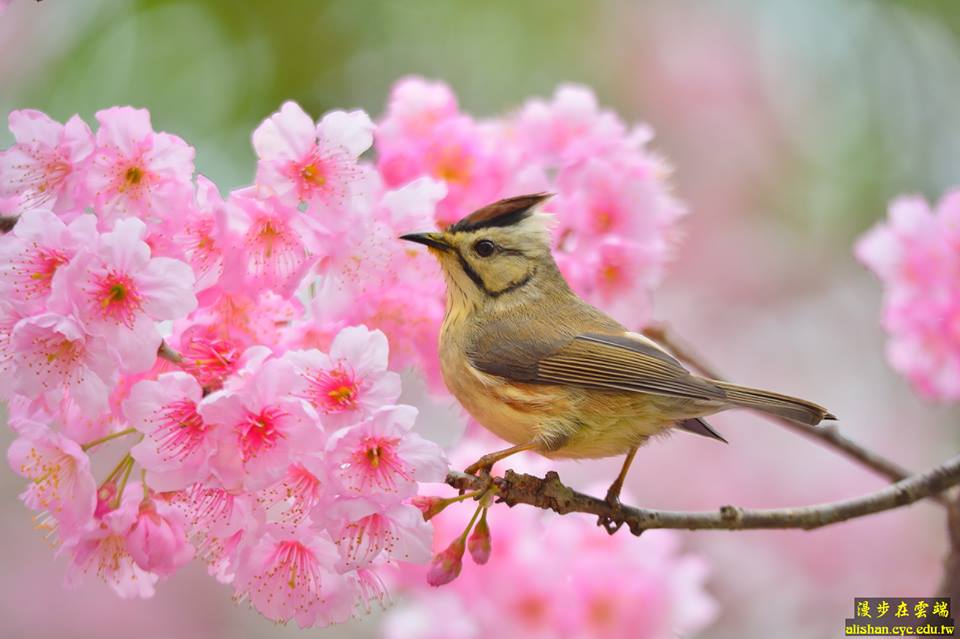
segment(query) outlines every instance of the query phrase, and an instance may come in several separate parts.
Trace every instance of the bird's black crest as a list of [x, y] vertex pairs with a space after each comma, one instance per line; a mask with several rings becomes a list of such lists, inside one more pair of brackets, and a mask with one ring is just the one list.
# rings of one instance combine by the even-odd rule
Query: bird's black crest
[[552, 193], [537, 193], [506, 198], [484, 207], [473, 212], [448, 228], [447, 232], [454, 233], [474, 230], [491, 227], [502, 227], [511, 226], [520, 222], [531, 215], [535, 206], [552, 197]]

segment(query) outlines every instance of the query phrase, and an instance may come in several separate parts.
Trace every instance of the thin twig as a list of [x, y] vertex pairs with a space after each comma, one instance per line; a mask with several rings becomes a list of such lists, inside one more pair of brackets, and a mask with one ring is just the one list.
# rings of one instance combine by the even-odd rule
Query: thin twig
[[[835, 424], [811, 426], [764, 413], [762, 417], [808, 437], [818, 440], [890, 481], [896, 482], [911, 476], [910, 471], [896, 463], [868, 449], [841, 433]], [[698, 373], [712, 379], [723, 380], [724, 376], [714, 368], [708, 364], [685, 343], [674, 335], [665, 325], [655, 325], [644, 329], [643, 333], [669, 350], [673, 355], [690, 366]], [[949, 507], [949, 502], [942, 494], [930, 497], [942, 505]]]
[[[526, 504], [560, 513], [580, 512], [627, 525], [635, 536], [646, 530], [660, 528], [695, 530], [799, 529], [808, 530], [905, 506], [960, 484], [960, 454], [940, 465], [860, 497], [808, 506], [776, 509], [747, 509], [726, 505], [715, 511], [688, 512], [643, 509], [625, 506], [615, 510], [604, 500], [578, 492], [562, 484], [557, 473], [552, 470], [543, 478], [508, 470], [503, 477], [492, 479], [498, 490], [498, 500], [511, 505]], [[461, 490], [477, 489], [490, 479], [452, 472], [447, 476], [446, 483]]]

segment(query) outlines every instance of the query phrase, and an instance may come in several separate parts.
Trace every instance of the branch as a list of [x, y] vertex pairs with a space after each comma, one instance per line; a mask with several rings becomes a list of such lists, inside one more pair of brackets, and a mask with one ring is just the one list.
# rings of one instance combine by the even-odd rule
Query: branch
[[[759, 414], [764, 418], [807, 436], [818, 440], [876, 473], [894, 482], [900, 481], [910, 476], [911, 472], [898, 464], [866, 448], [842, 434], [835, 425], [817, 426], [810, 426], [767, 414]], [[646, 328], [642, 333], [664, 346], [679, 359], [689, 365], [699, 373], [711, 379], [723, 380], [724, 376], [708, 364], [689, 347], [673, 335], [665, 325], [656, 325]], [[941, 495], [935, 495], [933, 499], [945, 506], [949, 506], [949, 502]]]
[[13, 229], [17, 222], [20, 216], [0, 216], [0, 233], [4, 234], [9, 232]]
[[445, 483], [462, 490], [481, 490], [492, 481], [497, 488], [498, 500], [509, 505], [526, 504], [563, 514], [577, 512], [593, 515], [621, 524], [626, 524], [635, 536], [646, 530], [660, 528], [695, 530], [801, 529], [808, 530], [905, 506], [960, 484], [960, 454], [942, 464], [922, 473], [916, 474], [874, 492], [855, 498], [802, 507], [775, 509], [745, 509], [727, 504], [716, 511], [685, 512], [642, 509], [626, 506], [615, 510], [604, 500], [581, 493], [562, 484], [557, 473], [552, 470], [543, 478], [508, 470], [502, 478], [477, 477], [456, 472], [449, 473]]
[[938, 592], [943, 596], [951, 597], [955, 600], [960, 600], [960, 493], [951, 501], [951, 506], [948, 510], [947, 528], [950, 551], [944, 562], [944, 572]]

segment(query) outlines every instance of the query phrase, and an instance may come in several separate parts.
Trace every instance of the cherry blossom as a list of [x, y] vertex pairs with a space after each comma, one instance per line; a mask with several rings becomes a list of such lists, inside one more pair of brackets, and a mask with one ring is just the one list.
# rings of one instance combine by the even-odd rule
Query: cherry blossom
[[49, 208], [59, 212], [77, 208], [85, 198], [83, 177], [86, 165], [94, 149], [93, 135], [88, 125], [76, 115], [70, 118], [65, 125], [58, 123], [42, 112], [31, 110], [12, 111], [9, 116], [9, 128], [16, 141], [15, 145], [0, 153], [0, 197], [19, 196], [19, 206], [23, 208]]
[[115, 376], [117, 362], [106, 341], [86, 334], [79, 321], [72, 316], [53, 313], [43, 313], [20, 320], [14, 327], [10, 337], [10, 376], [13, 381], [13, 391], [27, 397], [41, 399], [50, 407], [69, 398], [88, 411], [99, 413], [106, 409], [109, 387]]
[[138, 219], [125, 219], [117, 222], [113, 230], [103, 234], [96, 245], [80, 253], [65, 266], [57, 270], [52, 286], [51, 304], [74, 311], [91, 335], [110, 338], [110, 345], [117, 353], [126, 371], [139, 372], [153, 365], [161, 339], [155, 322], [161, 320], [171, 320], [186, 316], [197, 304], [193, 288], [195, 281], [193, 270], [181, 261], [163, 257], [151, 257], [148, 245], [143, 240], [148, 227]]
[[346, 620], [352, 614], [356, 597], [355, 584], [328, 568], [337, 561], [338, 553], [334, 543], [305, 524], [296, 528], [274, 525], [269, 525], [255, 544], [244, 553], [235, 581], [238, 595], [248, 598], [251, 605], [268, 618], [282, 622], [295, 620], [300, 627], [321, 626]]
[[92, 517], [96, 502], [96, 484], [90, 468], [90, 460], [79, 444], [63, 435], [40, 424], [30, 422], [29, 428], [20, 426], [21, 435], [11, 444], [7, 454], [10, 467], [19, 475], [32, 481], [20, 497], [31, 510], [49, 512], [57, 525], [59, 534], [69, 536]]
[[903, 197], [891, 202], [888, 221], [882, 222], [866, 233], [856, 244], [856, 256], [877, 274], [885, 286], [884, 297], [883, 324], [890, 336], [886, 355], [893, 368], [905, 375], [924, 396], [942, 401], [960, 399], [960, 249], [960, 191], [947, 193], [934, 208], [919, 197]]
[[136, 384], [123, 404], [123, 412], [130, 425], [146, 435], [142, 441], [131, 449], [132, 456], [146, 471], [151, 486], [159, 490], [183, 489], [207, 478], [209, 471], [209, 458], [215, 450], [211, 427], [197, 412], [202, 396], [202, 388], [194, 377], [180, 372], [161, 374], [156, 380], [143, 380]]
[[332, 436], [328, 445], [332, 478], [349, 494], [378, 496], [382, 495], [411, 496], [416, 492], [418, 482], [442, 481], [446, 473], [446, 464], [438, 446], [411, 431], [417, 411], [408, 405], [382, 408], [366, 420], [351, 428], [339, 431]]
[[323, 232], [322, 228], [309, 217], [302, 214], [295, 206], [282, 203], [278, 200], [260, 198], [251, 188], [231, 193], [229, 205], [234, 218], [243, 228], [241, 237], [232, 251], [228, 252], [225, 277], [231, 285], [272, 289], [287, 298], [294, 292], [303, 277], [316, 260], [317, 236]]
[[0, 295], [23, 313], [41, 312], [51, 291], [53, 276], [60, 267], [67, 263], [82, 249], [90, 247], [97, 241], [96, 220], [93, 215], [80, 215], [68, 225], [50, 211], [42, 209], [31, 209], [22, 213], [13, 229], [0, 244]]
[[371, 414], [375, 408], [394, 403], [400, 395], [400, 376], [388, 370], [388, 338], [380, 331], [370, 331], [364, 326], [344, 328], [335, 336], [327, 354], [315, 349], [306, 351], [292, 351], [283, 356], [292, 362], [298, 374], [294, 392], [314, 406], [324, 417], [324, 423], [330, 428], [349, 424]]
[[137, 522], [143, 491], [138, 483], [129, 483], [122, 492], [118, 502], [116, 493], [102, 488], [96, 511], [88, 526], [63, 542], [63, 551], [71, 557], [67, 575], [67, 585], [78, 583], [86, 573], [93, 572], [102, 579], [122, 598], [148, 598], [152, 596], [159, 576], [140, 567], [129, 552], [127, 539]]
[[182, 209], [192, 189], [192, 183], [194, 150], [177, 136], [153, 131], [149, 111], [127, 107], [113, 107], [96, 113], [100, 127], [96, 134], [96, 147], [86, 177], [86, 186], [94, 195], [94, 204], [103, 223], [129, 216], [158, 217], [175, 216], [175, 212]]
[[228, 485], [240, 484], [247, 490], [256, 490], [267, 486], [280, 478], [298, 450], [314, 448], [325, 439], [315, 413], [307, 403], [287, 394], [295, 374], [290, 364], [273, 358], [265, 363], [236, 389], [219, 391], [207, 397], [199, 406], [198, 412], [203, 421], [220, 430], [220, 448], [213, 461], [215, 473]]
[[316, 202], [326, 207], [335, 208], [343, 204], [353, 181], [358, 177], [357, 159], [372, 143], [373, 124], [363, 111], [348, 112], [334, 111], [324, 116], [317, 124], [295, 102], [285, 102], [279, 111], [263, 122], [253, 133], [253, 144], [258, 156], [257, 183], [271, 190], [276, 196], [290, 204], [301, 202]]

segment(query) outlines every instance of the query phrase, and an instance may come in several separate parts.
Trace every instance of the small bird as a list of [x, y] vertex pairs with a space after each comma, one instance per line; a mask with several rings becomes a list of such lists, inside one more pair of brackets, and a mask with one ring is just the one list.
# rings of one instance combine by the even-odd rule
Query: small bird
[[403, 235], [401, 239], [426, 245], [442, 266], [447, 288], [446, 309], [439, 340], [442, 376], [449, 390], [479, 423], [514, 446], [484, 456], [465, 470], [469, 474], [490, 471], [494, 463], [521, 451], [531, 450], [550, 458], [599, 458], [626, 454], [622, 469], [605, 496], [613, 511], [620, 509], [619, 494], [638, 448], [653, 436], [675, 427], [726, 442], [702, 417], [731, 408], [748, 408], [812, 426], [834, 417], [824, 408], [809, 401], [693, 375], [665, 349], [642, 334], [633, 332], [574, 294], [558, 269], [550, 250], [550, 216], [538, 208], [551, 194], [541, 193], [503, 199], [474, 212], [442, 231]]

